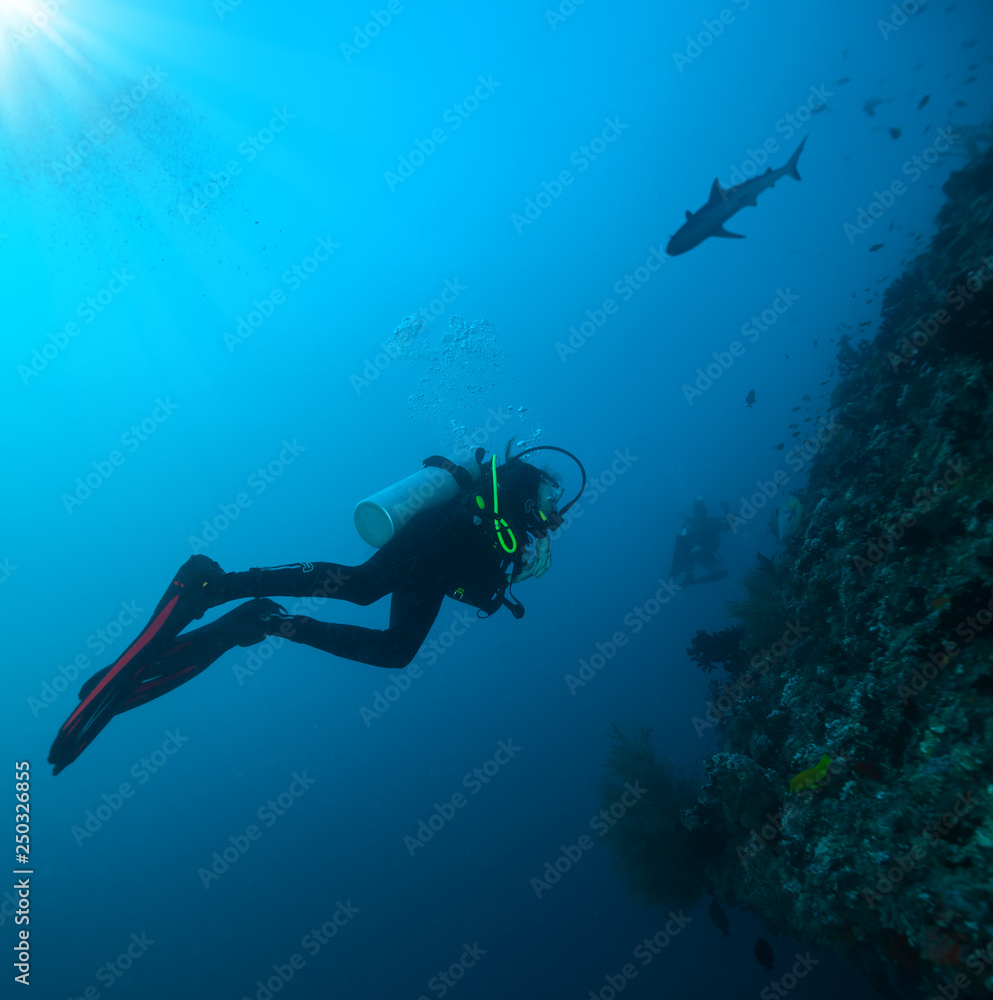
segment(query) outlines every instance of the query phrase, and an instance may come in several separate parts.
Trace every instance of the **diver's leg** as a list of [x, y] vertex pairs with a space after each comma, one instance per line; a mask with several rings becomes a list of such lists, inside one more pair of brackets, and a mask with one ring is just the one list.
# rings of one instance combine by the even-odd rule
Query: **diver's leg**
[[407, 526], [362, 564], [353, 566], [327, 562], [305, 562], [224, 574], [211, 580], [206, 590], [205, 598], [211, 607], [233, 600], [268, 597], [331, 598], [366, 606], [401, 588], [411, 576], [415, 564], [422, 562], [424, 551], [432, 551], [432, 542], [437, 529], [433, 519], [428, 518], [419, 527], [416, 522]]
[[324, 562], [308, 563], [304, 562], [273, 567], [254, 568], [243, 572], [228, 573], [212, 582], [208, 597], [213, 607], [231, 600], [272, 596], [311, 598], [336, 598], [359, 604], [371, 603], [389, 591], [378, 592], [376, 585], [379, 574], [368, 564], [353, 566]]
[[392, 592], [406, 578], [415, 561], [414, 555], [387, 545], [363, 564], [352, 566], [327, 562], [301, 563], [265, 568], [255, 568], [242, 572], [228, 573], [211, 581], [207, 591], [207, 600], [214, 606], [233, 600], [264, 597], [333, 598], [364, 606], [371, 604]]
[[707, 560], [703, 565], [711, 571], [695, 582], [700, 583], [707, 583], [716, 581], [722, 579], [728, 575], [728, 570], [724, 559], [718, 552], [712, 552], [707, 554]]
[[307, 645], [346, 659], [386, 668], [403, 668], [414, 658], [428, 634], [440, 609], [444, 596], [443, 590], [422, 586], [404, 586], [394, 592], [391, 604], [389, 629], [375, 630], [358, 626], [327, 623], [298, 615], [273, 615], [267, 629], [270, 634], [283, 636], [294, 642]]
[[[134, 708], [167, 693], [196, 676], [229, 650], [237, 646], [250, 646], [263, 640], [268, 633], [260, 615], [282, 612], [282, 608], [271, 600], [254, 600], [242, 605], [215, 621], [190, 632], [180, 635], [156, 663], [149, 663], [141, 669], [132, 687], [122, 691], [116, 706], [115, 714]], [[80, 700], [84, 698], [105, 672], [101, 671], [89, 679], [79, 693]]]

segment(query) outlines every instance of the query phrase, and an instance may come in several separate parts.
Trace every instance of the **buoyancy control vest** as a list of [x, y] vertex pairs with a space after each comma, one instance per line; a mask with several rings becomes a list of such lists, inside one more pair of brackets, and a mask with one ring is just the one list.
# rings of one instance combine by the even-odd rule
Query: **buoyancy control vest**
[[[572, 453], [555, 446], [537, 444], [498, 465], [494, 454], [484, 463], [485, 448], [477, 448], [472, 459], [462, 462], [435, 455], [424, 460], [421, 471], [361, 502], [355, 509], [355, 525], [366, 542], [380, 547], [421, 511], [438, 507], [451, 507], [447, 542], [479, 556], [457, 559], [456, 581], [446, 594], [489, 615], [506, 605], [517, 619], [523, 617], [525, 608], [512, 594], [511, 580], [524, 566], [524, 555], [530, 538], [540, 538], [563, 524], [563, 515], [578, 501], [586, 485], [586, 470]], [[539, 488], [547, 474], [522, 460], [522, 455], [541, 450], [559, 451], [574, 460], [582, 473], [582, 484], [576, 496], [559, 510], [541, 510]]]
[[543, 537], [547, 532], [538, 503], [538, 489], [542, 476], [541, 471], [517, 458], [510, 458], [504, 465], [497, 466], [495, 454], [486, 464], [481, 462], [482, 474], [461, 497], [453, 517], [464, 527], [471, 524], [480, 541], [480, 549], [488, 557], [477, 573], [468, 573], [447, 592], [450, 597], [475, 607], [489, 615], [503, 606], [508, 607], [515, 618], [522, 618], [525, 608], [512, 594], [512, 577], [521, 571], [529, 537]]

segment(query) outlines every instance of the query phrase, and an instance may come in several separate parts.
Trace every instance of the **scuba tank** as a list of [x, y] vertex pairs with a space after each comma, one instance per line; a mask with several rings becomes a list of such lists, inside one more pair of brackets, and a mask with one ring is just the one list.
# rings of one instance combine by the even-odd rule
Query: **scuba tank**
[[354, 511], [354, 521], [359, 534], [367, 544], [380, 548], [418, 513], [445, 503], [464, 491], [471, 489], [474, 482], [483, 476], [478, 458], [470, 458], [460, 463], [436, 454], [425, 459], [420, 470], [358, 503]]

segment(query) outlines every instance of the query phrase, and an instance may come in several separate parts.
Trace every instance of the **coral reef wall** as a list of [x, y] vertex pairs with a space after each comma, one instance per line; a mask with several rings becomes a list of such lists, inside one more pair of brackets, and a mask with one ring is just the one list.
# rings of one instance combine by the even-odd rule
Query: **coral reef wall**
[[[744, 626], [742, 667], [718, 684], [710, 714], [720, 734], [722, 750], [707, 761], [708, 782], [698, 805], [683, 815], [687, 826], [723, 849], [700, 862], [701, 881], [723, 901], [751, 909], [797, 938], [831, 947], [852, 958], [883, 988], [993, 998], [993, 151], [951, 176], [932, 245], [885, 294], [881, 329], [872, 344], [843, 342], [838, 361], [845, 376], [832, 396], [835, 429], [815, 461], [803, 501], [804, 516], [774, 564], [760, 566], [746, 581], [750, 597], [734, 609]], [[825, 774], [792, 779], [825, 756], [831, 761]], [[769, 645], [769, 620], [777, 616], [780, 638]]]
[[[743, 656], [721, 655], [724, 673], [712, 683], [713, 702], [700, 725], [717, 728], [721, 749], [706, 761], [708, 779], [697, 803], [680, 814], [699, 849], [695, 864], [700, 885], [724, 903], [758, 912], [773, 926], [801, 940], [832, 948], [854, 961], [887, 993], [993, 998], [993, 380], [993, 151], [951, 176], [933, 243], [886, 293], [880, 330], [872, 343], [843, 340], [839, 360], [843, 377], [832, 397], [833, 427], [812, 467], [798, 526], [773, 563], [766, 561], [745, 579], [749, 596], [731, 609], [743, 626], [709, 642], [738, 638]], [[716, 656], [698, 636], [696, 658]]]

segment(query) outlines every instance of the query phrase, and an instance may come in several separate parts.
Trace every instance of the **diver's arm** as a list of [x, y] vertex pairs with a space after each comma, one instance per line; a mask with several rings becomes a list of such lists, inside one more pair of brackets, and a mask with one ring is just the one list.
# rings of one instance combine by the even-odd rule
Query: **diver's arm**
[[551, 567], [550, 539], [546, 535], [536, 539], [534, 555], [530, 561], [522, 567], [521, 571], [511, 578], [511, 583], [515, 584], [531, 577], [537, 578], [544, 574]]

